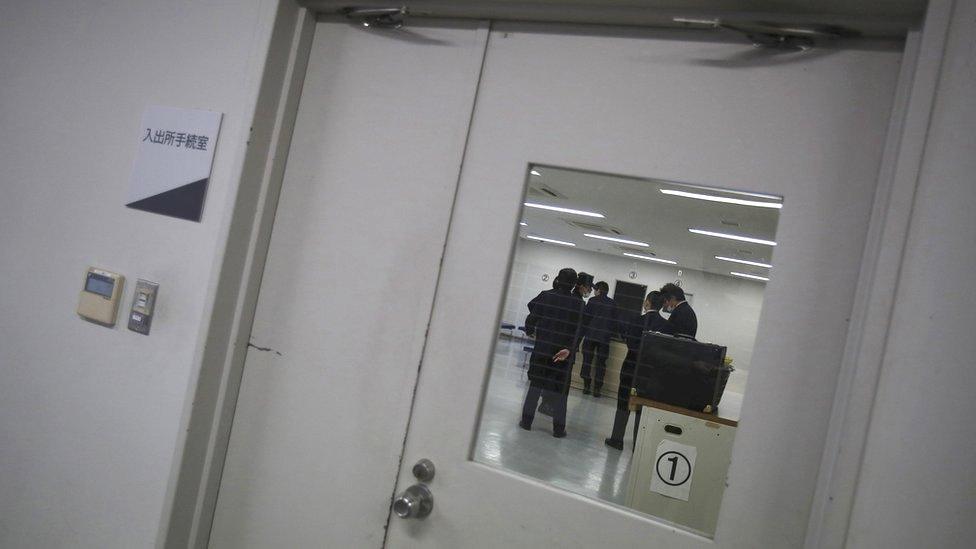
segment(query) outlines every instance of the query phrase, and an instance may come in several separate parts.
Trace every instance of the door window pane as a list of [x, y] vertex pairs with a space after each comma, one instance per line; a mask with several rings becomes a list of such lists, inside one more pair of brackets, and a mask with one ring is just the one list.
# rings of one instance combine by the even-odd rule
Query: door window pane
[[772, 259], [782, 198], [765, 194], [531, 164], [527, 170], [526, 194], [474, 457], [476, 461], [532, 477], [570, 491], [649, 514], [707, 536], [714, 533], [767, 282], [774, 277]]

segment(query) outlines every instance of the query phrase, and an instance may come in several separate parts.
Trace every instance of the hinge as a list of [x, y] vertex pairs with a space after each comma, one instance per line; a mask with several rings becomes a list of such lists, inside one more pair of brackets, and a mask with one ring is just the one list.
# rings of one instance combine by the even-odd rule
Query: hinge
[[725, 29], [730, 30], [743, 34], [757, 47], [799, 51], [804, 51], [810, 49], [816, 45], [816, 40], [830, 40], [858, 36], [858, 32], [832, 25], [791, 25], [763, 22], [748, 23], [742, 22], [731, 23], [717, 19], [692, 19], [675, 17], [673, 22], [704, 28]]
[[365, 27], [391, 29], [400, 29], [403, 25], [405, 16], [409, 14], [406, 5], [396, 8], [345, 7], [339, 11], [348, 18], [358, 21]]

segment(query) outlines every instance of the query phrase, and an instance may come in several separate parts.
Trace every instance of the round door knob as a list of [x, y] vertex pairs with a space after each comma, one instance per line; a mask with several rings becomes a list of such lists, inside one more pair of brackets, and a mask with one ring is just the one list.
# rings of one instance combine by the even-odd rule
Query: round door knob
[[393, 503], [393, 511], [398, 517], [406, 519], [410, 518], [423, 519], [431, 513], [433, 506], [433, 496], [428, 487], [422, 484], [416, 484], [406, 489]]
[[435, 472], [435, 468], [433, 462], [425, 458], [418, 461], [412, 468], [412, 474], [421, 482], [429, 482], [434, 478]]

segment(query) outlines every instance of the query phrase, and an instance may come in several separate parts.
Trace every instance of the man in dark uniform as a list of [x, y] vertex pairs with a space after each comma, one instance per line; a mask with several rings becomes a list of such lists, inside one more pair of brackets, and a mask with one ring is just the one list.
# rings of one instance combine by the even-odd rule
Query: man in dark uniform
[[600, 397], [605, 374], [606, 362], [609, 352], [610, 341], [611, 335], [618, 332], [616, 303], [608, 296], [609, 286], [605, 281], [600, 281], [594, 285], [594, 296], [589, 299], [584, 309], [583, 318], [583, 329], [584, 337], [582, 345], [583, 358], [580, 375], [584, 382], [583, 394], [591, 394], [591, 365], [594, 361], [595, 373], [592, 384], [594, 397]]
[[[631, 390], [634, 385], [634, 375], [643, 333], [647, 331], [661, 331], [668, 322], [658, 313], [664, 302], [664, 296], [658, 291], [652, 291], [647, 296], [644, 303], [645, 314], [640, 316], [632, 312], [627, 320], [621, 322], [621, 333], [628, 347], [628, 351], [620, 372], [620, 381], [617, 397], [617, 404], [611, 436], [605, 440], [605, 444], [619, 450], [623, 450], [623, 440], [630, 413], [628, 406]], [[641, 411], [637, 409], [634, 430], [634, 438], [636, 440]]]
[[[579, 349], [582, 336], [582, 313], [581, 315], [576, 338], [570, 351], [570, 354], [566, 361], [568, 366], [565, 373], [565, 378], [560, 381], [559, 391], [552, 393], [562, 400], [562, 406], [565, 407], [567, 403], [571, 381], [572, 368], [575, 363], [576, 354]], [[580, 271], [578, 274], [572, 294], [580, 300], [581, 312], [585, 305], [584, 300], [592, 293], [594, 277], [588, 273]], [[554, 405], [544, 394], [542, 405], [540, 405], [540, 412], [552, 416], [552, 412]]]
[[[535, 303], [540, 299], [544, 293], [556, 290], [558, 276], [552, 281], [552, 290], [545, 290], [539, 293], [528, 305], [530, 313], [526, 319], [524, 329], [527, 336], [535, 338], [534, 327], [538, 319], [538, 315], [534, 316], [532, 312]], [[551, 404], [548, 399], [549, 392], [544, 392], [538, 408], [538, 412], [551, 418], [553, 413]]]
[[553, 407], [553, 436], [558, 438], [565, 437], [566, 401], [563, 394], [572, 364], [568, 359], [573, 355], [571, 351], [577, 345], [583, 305], [582, 299], [572, 293], [577, 280], [577, 273], [572, 268], [563, 268], [556, 278], [553, 290], [543, 292], [529, 303], [530, 314], [526, 320], [526, 330], [536, 335], [528, 372], [530, 383], [523, 407], [519, 427], [530, 430], [538, 400], [544, 395]]
[[696, 315], [694, 311], [685, 299], [685, 294], [682, 288], [672, 283], [667, 283], [659, 291], [664, 297], [664, 311], [670, 313], [666, 326], [659, 331], [667, 334], [688, 336], [692, 338], [696, 337], [698, 324]]
[[[566, 361], [569, 366], [565, 381], [552, 379], [554, 391], [543, 392], [538, 412], [549, 417], [553, 417], [554, 403], [552, 397], [557, 395], [564, 400], [568, 400], [571, 373], [575, 360], [579, 339], [570, 350], [570, 354]], [[574, 281], [571, 294], [582, 301], [591, 293], [593, 285], [593, 276], [584, 272], [579, 272]], [[529, 303], [530, 313], [526, 320], [526, 329], [530, 330], [533, 316], [532, 309], [535, 299]], [[540, 298], [548, 290], [540, 293], [536, 299]], [[553, 290], [557, 288], [555, 279], [553, 285]], [[574, 269], [567, 268], [563, 271]], [[534, 337], [534, 333], [528, 334]]]

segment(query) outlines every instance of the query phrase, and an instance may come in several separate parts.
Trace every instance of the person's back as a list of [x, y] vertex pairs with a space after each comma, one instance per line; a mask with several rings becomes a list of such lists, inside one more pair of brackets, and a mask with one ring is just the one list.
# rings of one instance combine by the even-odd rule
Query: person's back
[[555, 286], [553, 289], [545, 290], [541, 292], [526, 305], [529, 310], [529, 313], [524, 322], [524, 332], [530, 337], [535, 337], [536, 326], [539, 320], [539, 306], [544, 298], [545, 295], [555, 291]]
[[650, 310], [644, 316], [644, 331], [662, 332], [668, 324], [668, 320], [661, 316], [658, 310]]
[[584, 383], [583, 394], [591, 394], [595, 397], [600, 397], [606, 370], [606, 361], [609, 354], [611, 336], [619, 331], [615, 301], [608, 297], [609, 285], [604, 281], [600, 281], [593, 286], [595, 294], [587, 303], [584, 310], [583, 318], [584, 338], [582, 343], [583, 359], [580, 371], [580, 375]]
[[587, 301], [584, 313], [584, 324], [586, 328], [585, 337], [605, 344], [609, 342], [612, 335], [619, 332], [616, 301], [601, 292]]
[[629, 351], [635, 351], [639, 349], [641, 336], [645, 328], [645, 315], [640, 314], [640, 312], [632, 311], [618, 311], [618, 322], [619, 332], [625, 343]]
[[662, 332], [674, 335], [681, 335], [688, 336], [692, 338], [696, 338], [698, 324], [697, 319], [697, 315], [688, 303], [683, 301], [674, 308], [669, 318], [666, 322], [665, 327]]
[[[541, 293], [535, 305], [538, 311], [531, 313], [537, 316], [537, 320], [533, 323], [536, 342], [536, 347], [541, 353], [550, 355], [561, 349], [571, 349], [578, 330], [582, 306], [582, 301], [567, 291], [552, 290]], [[550, 354], [549, 349], [554, 349]]]
[[523, 405], [520, 427], [530, 431], [536, 405], [544, 393], [548, 394], [547, 401], [552, 405], [553, 437], [566, 437], [565, 423], [566, 405], [563, 390], [567, 385], [572, 353], [575, 348], [582, 317], [583, 300], [571, 293], [577, 276], [575, 270], [565, 267], [556, 278], [553, 290], [542, 292], [529, 303], [530, 314], [526, 321], [526, 330], [535, 334], [535, 343], [530, 360], [528, 376], [530, 383]]

